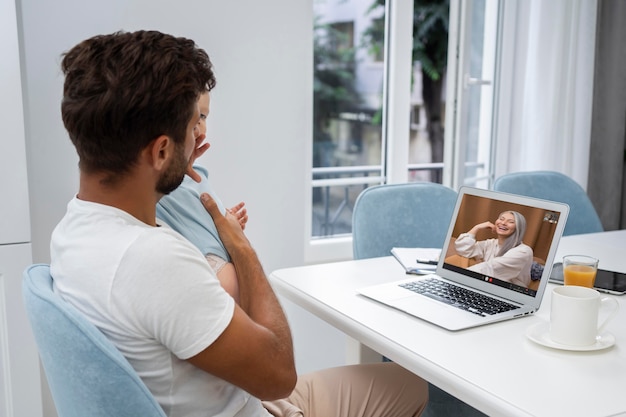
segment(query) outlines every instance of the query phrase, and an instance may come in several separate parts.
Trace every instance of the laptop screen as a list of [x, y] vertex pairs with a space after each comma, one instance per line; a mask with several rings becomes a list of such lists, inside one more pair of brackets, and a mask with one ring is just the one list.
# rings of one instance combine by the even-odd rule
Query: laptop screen
[[455, 209], [447, 241], [444, 247], [442, 268], [494, 286], [511, 291], [533, 297], [537, 295], [545, 267], [551, 265], [564, 224], [559, 223], [567, 218], [567, 207], [555, 203], [507, 194], [490, 192], [463, 187], [460, 192], [460, 198]]

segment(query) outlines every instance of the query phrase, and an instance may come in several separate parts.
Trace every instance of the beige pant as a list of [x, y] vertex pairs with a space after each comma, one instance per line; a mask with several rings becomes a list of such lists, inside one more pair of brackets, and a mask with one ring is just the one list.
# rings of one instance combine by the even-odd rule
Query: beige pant
[[264, 407], [275, 417], [418, 417], [426, 406], [428, 395], [428, 383], [393, 362], [347, 366], [328, 369], [300, 376], [293, 392], [287, 399], [263, 402]]

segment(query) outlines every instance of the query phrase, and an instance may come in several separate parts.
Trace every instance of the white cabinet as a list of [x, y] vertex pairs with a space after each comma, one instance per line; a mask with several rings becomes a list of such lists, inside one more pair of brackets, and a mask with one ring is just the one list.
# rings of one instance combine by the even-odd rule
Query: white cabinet
[[39, 359], [37, 350], [23, 306], [21, 291], [22, 274], [25, 266], [31, 262], [31, 244], [0, 245], [0, 416], [13, 417], [34, 417], [42, 415], [42, 404]]
[[23, 271], [32, 261], [25, 141], [16, 9], [14, 0], [0, 0], [0, 100], [0, 124], [2, 131], [0, 138], [0, 417], [42, 417], [41, 380], [38, 353], [22, 301], [21, 283]]
[[0, 244], [7, 244], [30, 241], [30, 229], [26, 159], [25, 155], [23, 106], [22, 99], [21, 82], [15, 4], [13, 0], [0, 0], [0, 53], [2, 57], [0, 61], [0, 115], [0, 124], [2, 131], [0, 138]]

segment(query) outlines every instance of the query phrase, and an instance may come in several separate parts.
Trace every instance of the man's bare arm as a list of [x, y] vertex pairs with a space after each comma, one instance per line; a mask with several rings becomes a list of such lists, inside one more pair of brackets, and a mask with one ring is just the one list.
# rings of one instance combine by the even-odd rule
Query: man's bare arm
[[263, 400], [277, 399], [286, 397], [294, 387], [297, 377], [295, 368], [291, 333], [284, 313], [269, 283], [257, 256], [245, 235], [236, 217], [227, 211], [225, 216], [221, 214], [215, 203], [207, 194], [202, 194], [202, 201], [216, 224], [220, 237], [229, 253], [237, 275], [240, 299], [230, 324], [215, 342], [197, 355], [189, 359], [192, 364], [240, 387]]

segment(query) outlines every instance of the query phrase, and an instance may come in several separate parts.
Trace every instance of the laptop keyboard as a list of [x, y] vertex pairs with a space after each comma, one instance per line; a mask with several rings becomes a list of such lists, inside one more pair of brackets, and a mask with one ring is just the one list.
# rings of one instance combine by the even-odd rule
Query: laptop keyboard
[[429, 278], [427, 279], [400, 284], [400, 286], [409, 290], [440, 301], [481, 316], [492, 315], [508, 311], [519, 308], [518, 306], [484, 295], [438, 279]]

